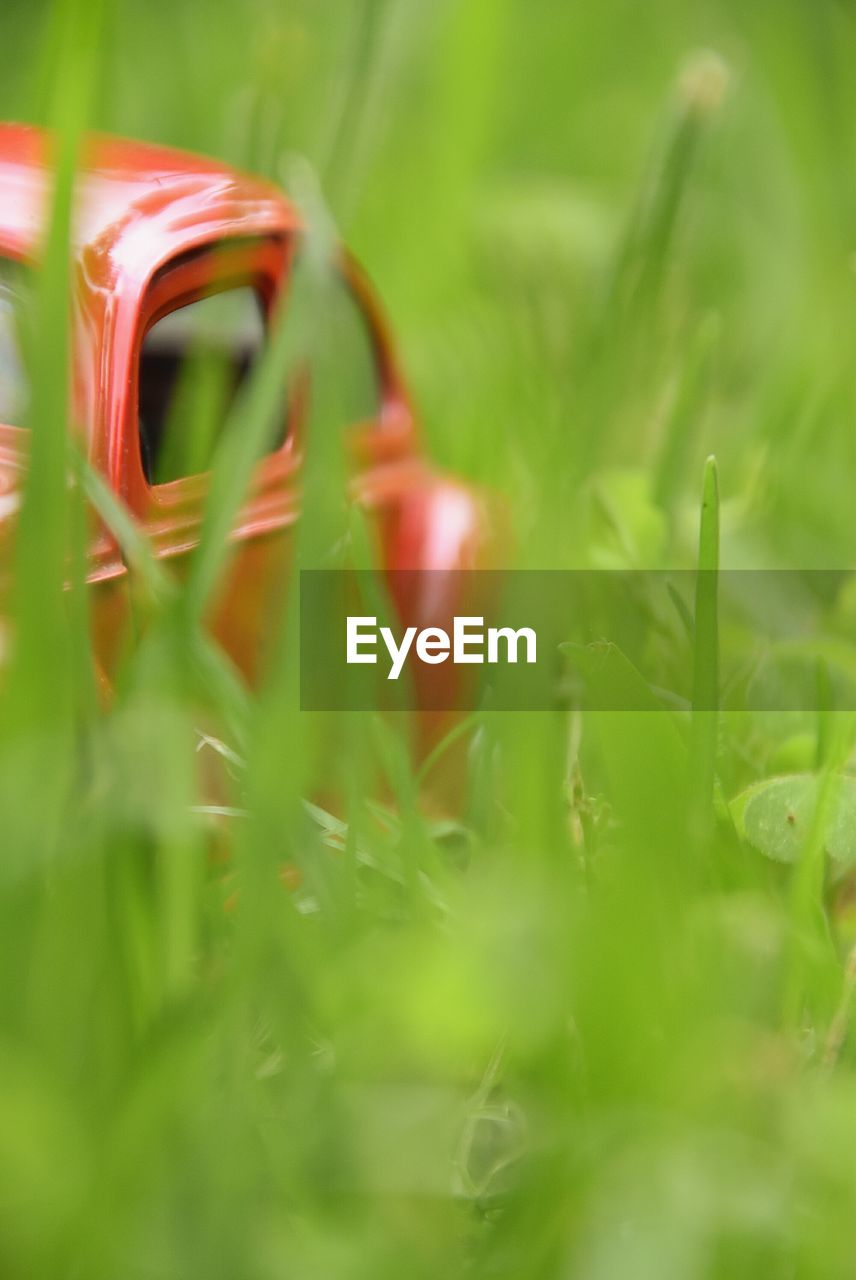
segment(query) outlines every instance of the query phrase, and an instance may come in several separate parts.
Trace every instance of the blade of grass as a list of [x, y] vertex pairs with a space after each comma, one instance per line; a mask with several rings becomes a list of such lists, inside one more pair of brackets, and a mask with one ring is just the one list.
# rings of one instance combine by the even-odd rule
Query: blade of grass
[[692, 820], [699, 832], [707, 830], [711, 824], [717, 753], [719, 685], [718, 590], [720, 523], [718, 475], [715, 458], [710, 456], [705, 464], [700, 523], [693, 643], [693, 691], [689, 766]]
[[64, 593], [68, 573], [71, 528], [68, 478], [71, 369], [70, 342], [71, 304], [71, 240], [76, 166], [83, 133], [90, 118], [98, 81], [98, 53], [105, 14], [104, 0], [66, 0], [57, 10], [56, 23], [62, 35], [51, 110], [54, 180], [49, 224], [36, 275], [33, 323], [26, 342], [32, 396], [29, 420], [31, 431], [26, 478], [16, 540], [14, 590], [16, 637], [13, 678], [10, 682], [15, 722], [50, 723], [68, 713], [71, 690], [69, 619]]
[[190, 623], [199, 623], [230, 552], [230, 534], [249, 486], [253, 470], [271, 435], [271, 427], [283, 410], [287, 382], [311, 350], [334, 254], [334, 238], [331, 224], [307, 169], [295, 168], [290, 186], [296, 201], [306, 212], [306, 230], [293, 276], [278, 303], [271, 341], [247, 387], [236, 399], [214, 461], [202, 529], [184, 593], [184, 614]]
[[620, 250], [613, 275], [611, 297], [618, 303], [620, 312], [645, 308], [659, 294], [679, 223], [681, 212], [698, 157], [699, 149], [708, 127], [720, 108], [727, 89], [729, 74], [726, 64], [715, 53], [701, 53], [692, 59], [680, 77], [675, 101], [652, 178], [643, 189]]

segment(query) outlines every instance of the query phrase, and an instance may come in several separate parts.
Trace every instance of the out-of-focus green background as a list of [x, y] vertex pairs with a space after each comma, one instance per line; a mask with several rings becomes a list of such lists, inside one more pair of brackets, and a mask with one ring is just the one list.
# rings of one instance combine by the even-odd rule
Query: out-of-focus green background
[[[836, 646], [812, 650], [819, 711], [797, 715], [555, 714], [484, 717], [469, 729], [460, 809], [437, 819], [401, 740], [373, 717], [341, 717], [334, 760], [324, 765], [317, 723], [294, 711], [287, 655], [261, 700], [233, 689], [184, 616], [155, 603], [164, 583], [142, 553], [134, 563], [151, 597], [148, 641], [106, 711], [85, 697], [85, 614], [61, 609], [64, 536], [54, 508], [66, 500], [62, 411], [62, 236], [43, 268], [35, 445], [18, 562], [19, 645], [0, 723], [0, 1273], [7, 1277], [379, 1280], [402, 1276], [622, 1280], [853, 1275], [856, 1129], [852, 880], [856, 853], [852, 717], [832, 713], [828, 665], [854, 672], [852, 589], [825, 603]], [[378, 285], [399, 340], [432, 456], [502, 497], [524, 567], [696, 565], [703, 459], [718, 455], [723, 565], [847, 569], [856, 557], [856, 8], [847, 0], [597, 0], [171, 0], [95, 5], [6, 2], [0, 11], [0, 118], [64, 121], [92, 90], [90, 122], [103, 129], [207, 152], [279, 179], [308, 159], [333, 218]], [[211, 859], [209, 814], [198, 813], [195, 658], [224, 722], [220, 742], [236, 792], [223, 865]], [[699, 666], [711, 662], [711, 627], [685, 618]], [[681, 796], [685, 773], [710, 785], [689, 822]]]
[[[109, 6], [95, 118], [104, 129], [205, 151], [277, 177], [289, 152], [305, 155], [320, 172], [334, 216], [379, 285], [395, 323], [431, 442], [440, 458], [480, 478], [517, 476], [548, 437], [567, 472], [583, 479], [597, 468], [650, 466], [663, 456], [670, 406], [669, 368], [693, 359], [694, 343], [708, 344], [717, 372], [678, 465], [682, 481], [715, 445], [729, 493], [759, 483], [746, 533], [763, 562], [847, 563], [852, 551], [845, 486], [852, 454], [847, 385], [848, 329], [853, 301], [854, 12], [847, 0], [670, 3], [581, 5], [507, 0], [329, 0], [325, 3], [153, 4]], [[629, 355], [615, 338], [605, 375], [592, 370], [591, 334], [616, 248], [643, 195], [677, 100], [693, 90], [692, 59], [706, 49], [722, 57], [727, 87], [713, 85], [712, 134], [692, 160], [669, 253], [668, 297]], [[10, 4], [2, 17], [2, 115], [44, 115], [55, 51], [46, 35], [50, 6]], [[805, 484], [803, 456], [808, 451], [822, 483]]]

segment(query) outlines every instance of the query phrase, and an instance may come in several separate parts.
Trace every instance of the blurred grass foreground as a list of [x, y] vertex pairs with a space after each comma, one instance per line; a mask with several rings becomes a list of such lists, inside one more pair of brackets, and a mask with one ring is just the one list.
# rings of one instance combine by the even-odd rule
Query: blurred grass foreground
[[[610, 1280], [852, 1276], [856, 1272], [855, 717], [835, 710], [833, 675], [853, 672], [856, 443], [856, 6], [849, 0], [603, 0], [591, 5], [539, 0], [148, 0], [7, 0], [0, 11], [0, 117], [50, 123], [58, 134], [53, 223], [34, 282], [32, 445], [9, 600], [14, 638], [0, 698], [0, 1277], [288, 1280], [479, 1277]], [[700, 591], [686, 624], [703, 711], [483, 714], [465, 726], [463, 797], [453, 816], [436, 817], [404, 733], [367, 714], [313, 715], [296, 710], [294, 596], [284, 592], [277, 653], [259, 697], [246, 691], [198, 627], [202, 604], [224, 568], [222, 528], [235, 498], [222, 462], [193, 590], [182, 593], [93, 475], [67, 486], [68, 245], [77, 143], [88, 127], [188, 147], [277, 179], [300, 173], [321, 241], [334, 223], [379, 284], [401, 344], [429, 450], [439, 463], [502, 496], [514, 530], [514, 568], [835, 569], [834, 590], [809, 602], [823, 635], [800, 655], [818, 690], [814, 712], [716, 714], [716, 595]], [[85, 593], [62, 588], [79, 539], [82, 489], [123, 539], [145, 628], [107, 708], [93, 687]], [[320, 433], [308, 466], [300, 563], [318, 564], [342, 521], [335, 439]], [[212, 761], [229, 782], [221, 813], [200, 802], [200, 776]], [[771, 587], [758, 616], [791, 608]]]

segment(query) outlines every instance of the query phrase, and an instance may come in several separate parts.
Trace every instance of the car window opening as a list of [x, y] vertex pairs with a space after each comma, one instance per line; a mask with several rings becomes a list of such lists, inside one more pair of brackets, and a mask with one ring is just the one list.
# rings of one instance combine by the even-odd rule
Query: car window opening
[[[138, 401], [139, 434], [143, 471], [150, 484], [165, 483], [209, 470], [235, 400], [254, 369], [265, 344], [265, 315], [261, 297], [249, 284], [215, 293], [185, 304], [159, 319], [145, 334], [140, 354]], [[284, 434], [284, 423], [271, 447], [280, 447]]]

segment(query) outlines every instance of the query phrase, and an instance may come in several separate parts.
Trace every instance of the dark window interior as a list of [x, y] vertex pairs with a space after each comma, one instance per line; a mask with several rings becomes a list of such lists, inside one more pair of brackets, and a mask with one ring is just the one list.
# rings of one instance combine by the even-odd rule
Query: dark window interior
[[[266, 339], [265, 309], [256, 290], [248, 284], [208, 295], [178, 308], [158, 320], [145, 335], [140, 354], [138, 409], [140, 445], [144, 475], [150, 484], [164, 483], [208, 471], [233, 403], [261, 353]], [[328, 293], [317, 340], [308, 371], [312, 412], [328, 424], [333, 421], [346, 425], [375, 420], [380, 406], [378, 371], [373, 339], [358, 301], [345, 279], [340, 276]], [[284, 442], [289, 414], [285, 408], [271, 450]], [[292, 308], [301, 308], [303, 293], [296, 287], [289, 296]]]
[[265, 342], [265, 316], [261, 299], [253, 287], [246, 285], [215, 293], [182, 306], [158, 320], [145, 335], [140, 356], [138, 413], [141, 453], [144, 473], [149, 483], [164, 483], [208, 470], [236, 397], [258, 359]]

